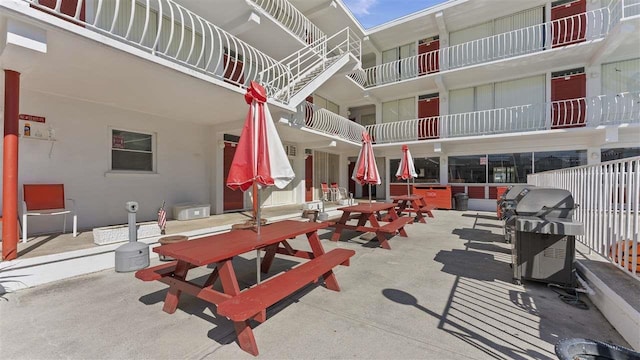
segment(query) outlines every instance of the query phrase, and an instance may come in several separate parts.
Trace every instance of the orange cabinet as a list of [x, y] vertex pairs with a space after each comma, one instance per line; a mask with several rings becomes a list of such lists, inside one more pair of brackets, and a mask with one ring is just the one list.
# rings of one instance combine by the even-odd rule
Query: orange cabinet
[[414, 193], [419, 195], [423, 195], [427, 204], [436, 206], [436, 208], [441, 209], [452, 209], [451, 201], [452, 197], [451, 186], [447, 185], [428, 185], [414, 185]]

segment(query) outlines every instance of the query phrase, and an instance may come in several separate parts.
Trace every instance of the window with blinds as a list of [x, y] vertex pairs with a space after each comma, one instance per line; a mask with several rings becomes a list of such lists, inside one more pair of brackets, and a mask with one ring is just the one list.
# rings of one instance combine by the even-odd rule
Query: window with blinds
[[602, 65], [602, 94], [607, 95], [614, 95], [626, 92], [640, 91], [640, 58], [610, 63]]
[[416, 119], [416, 106], [415, 97], [408, 98], [402, 99], [382, 103], [382, 122], [386, 123], [407, 120]]
[[313, 102], [315, 106], [325, 109], [333, 113], [338, 114], [339, 114], [340, 110], [340, 109], [339, 105], [323, 97], [316, 94], [314, 94], [314, 100]]

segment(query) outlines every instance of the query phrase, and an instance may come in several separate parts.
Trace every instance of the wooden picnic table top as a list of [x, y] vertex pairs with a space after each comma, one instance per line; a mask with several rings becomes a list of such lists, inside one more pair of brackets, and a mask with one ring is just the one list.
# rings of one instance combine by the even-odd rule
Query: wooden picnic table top
[[203, 266], [220, 261], [295, 237], [327, 227], [331, 224], [327, 222], [304, 222], [292, 220], [286, 220], [264, 225], [262, 225], [260, 237], [255, 230], [235, 230], [224, 233], [212, 235], [197, 239], [155, 247], [153, 251], [159, 254], [190, 263], [197, 266]]
[[356, 205], [338, 208], [337, 210], [347, 212], [372, 213], [393, 208], [397, 205], [393, 203], [362, 203]]

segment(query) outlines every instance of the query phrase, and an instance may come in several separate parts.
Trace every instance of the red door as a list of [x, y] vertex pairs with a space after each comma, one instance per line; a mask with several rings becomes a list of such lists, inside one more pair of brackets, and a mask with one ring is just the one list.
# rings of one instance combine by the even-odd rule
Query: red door
[[305, 201], [308, 202], [313, 201], [313, 197], [314, 193], [313, 188], [313, 157], [309, 154], [305, 160]]
[[551, 83], [552, 117], [552, 128], [585, 127], [586, 104], [585, 100], [586, 92], [586, 75], [583, 73], [556, 77], [552, 78]]
[[585, 13], [586, 11], [586, 0], [579, 0], [559, 5], [551, 8], [551, 15], [553, 34], [552, 47], [558, 47], [585, 41], [587, 21]]
[[226, 53], [226, 49], [223, 59], [224, 65], [224, 74], [225, 82], [231, 83], [235, 85], [244, 84], [243, 66], [243, 62], [237, 59], [229, 57]]
[[439, 115], [439, 97], [435, 93], [436, 96], [419, 99], [418, 104], [418, 116], [419, 120], [418, 129], [418, 136], [419, 140], [439, 138], [439, 119], [437, 118]]
[[431, 73], [439, 72], [439, 40], [432, 40], [432, 41], [419, 44], [418, 49], [418, 55], [419, 75], [423, 75]]
[[[61, 13], [71, 17], [75, 17], [76, 12], [78, 3], [78, 0], [62, 0], [60, 8]], [[43, 6], [47, 7], [51, 9], [55, 9], [57, 0], [39, 0], [39, 4]], [[82, 1], [80, 12], [78, 17], [80, 21], [85, 21], [85, 5], [86, 1]]]
[[[225, 185], [224, 187], [223, 202], [223, 210], [226, 211], [240, 210], [244, 209], [244, 195], [242, 191], [238, 190], [232, 190]], [[224, 178], [223, 180], [225, 184], [230, 171], [230, 167], [234, 157], [236, 149], [236, 144], [225, 142], [224, 155]]]

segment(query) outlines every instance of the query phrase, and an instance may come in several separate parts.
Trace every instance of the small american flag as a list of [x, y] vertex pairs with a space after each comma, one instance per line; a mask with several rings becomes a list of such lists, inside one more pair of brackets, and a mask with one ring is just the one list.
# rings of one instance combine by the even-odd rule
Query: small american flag
[[165, 204], [164, 201], [163, 203], [159, 210], [158, 211], [158, 225], [162, 233], [164, 234], [166, 226], [166, 212], [164, 208]]

